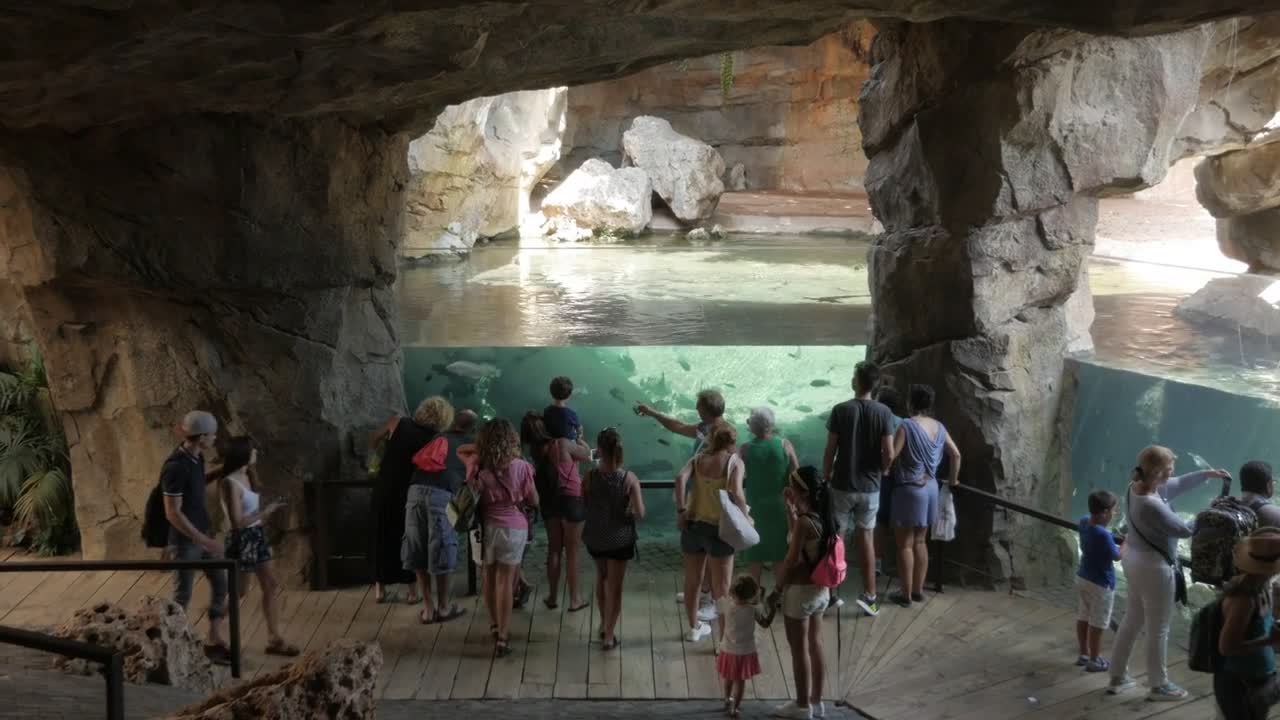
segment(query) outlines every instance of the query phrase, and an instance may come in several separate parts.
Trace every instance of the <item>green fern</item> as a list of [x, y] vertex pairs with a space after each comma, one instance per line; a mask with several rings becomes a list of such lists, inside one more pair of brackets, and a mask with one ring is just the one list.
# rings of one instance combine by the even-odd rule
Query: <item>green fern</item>
[[732, 52], [723, 52], [720, 56], [720, 82], [722, 94], [722, 100], [727, 100], [734, 83], [734, 60]]

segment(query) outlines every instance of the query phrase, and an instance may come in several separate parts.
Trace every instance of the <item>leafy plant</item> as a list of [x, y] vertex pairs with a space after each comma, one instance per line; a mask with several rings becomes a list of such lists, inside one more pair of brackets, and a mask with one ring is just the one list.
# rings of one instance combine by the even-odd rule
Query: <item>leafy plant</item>
[[734, 83], [734, 60], [732, 52], [723, 52], [720, 56], [720, 82], [722, 94], [722, 100], [727, 100]]
[[0, 516], [11, 517], [10, 540], [15, 543], [25, 543], [40, 554], [55, 554], [73, 549], [78, 538], [74, 520], [74, 501], [66, 443], [48, 404], [47, 379], [41, 359], [37, 356], [18, 372], [0, 372]]

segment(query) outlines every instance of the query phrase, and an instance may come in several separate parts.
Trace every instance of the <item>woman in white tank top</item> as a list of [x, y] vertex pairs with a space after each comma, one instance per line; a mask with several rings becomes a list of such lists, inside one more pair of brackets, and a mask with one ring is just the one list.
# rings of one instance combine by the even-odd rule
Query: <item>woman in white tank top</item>
[[222, 467], [212, 475], [217, 478], [224, 511], [230, 525], [225, 542], [225, 557], [236, 560], [240, 571], [239, 592], [242, 599], [246, 594], [251, 576], [257, 576], [262, 593], [262, 605], [269, 637], [265, 653], [290, 657], [298, 655], [300, 650], [281, 638], [275, 599], [278, 585], [272, 570], [271, 553], [263, 524], [264, 519], [284, 506], [283, 502], [275, 501], [262, 508], [260, 495], [254, 488], [252, 469], [257, 460], [257, 452], [248, 437], [238, 436], [230, 439], [222, 453]]

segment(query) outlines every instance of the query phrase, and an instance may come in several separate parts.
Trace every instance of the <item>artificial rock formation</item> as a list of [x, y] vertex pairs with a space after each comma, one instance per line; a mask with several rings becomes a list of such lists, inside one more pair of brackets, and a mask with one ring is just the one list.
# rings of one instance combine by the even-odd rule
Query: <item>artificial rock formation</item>
[[[942, 4], [920, 0], [797, 0], [779, 15], [776, 2], [631, 3], [566, 0], [497, 5], [335, 2], [309, 5], [48, 1], [36, 12], [15, 5], [0, 10], [0, 29], [10, 46], [0, 61], [0, 335], [5, 344], [33, 339], [47, 362], [52, 392], [70, 441], [78, 518], [87, 558], [141, 554], [137, 518], [173, 439], [172, 424], [192, 406], [213, 410], [232, 432], [249, 432], [264, 450], [260, 473], [267, 490], [293, 499], [277, 530], [306, 527], [302, 482], [356, 477], [364, 429], [404, 406], [392, 292], [404, 206], [409, 139], [427, 132], [444, 106], [515, 90], [600, 81], [675, 60], [750, 47], [812, 42], [861, 16], [931, 22], [950, 17], [1126, 34], [1165, 32], [1224, 17], [1274, 10], [1274, 0], [1136, 0], [1125, 4], [979, 0]], [[880, 124], [903, 128], [909, 115], [933, 115], [908, 133], [863, 132], [868, 153], [880, 155], [882, 190], [893, 166], [917, 165], [902, 189], [945, 209], [946, 223], [909, 217], [881, 190], [877, 210], [891, 237], [968, 236], [955, 200], [979, 200], [970, 215], [981, 221], [1043, 211], [1018, 192], [1018, 208], [993, 212], [982, 202], [1010, 168], [993, 143], [1028, 161], [1013, 174], [1054, 192], [1062, 217], [1027, 223], [1051, 246], [1080, 239], [1060, 232], [1090, 207], [1069, 202], [1071, 193], [1116, 184], [1136, 190], [1163, 158], [1152, 152], [1142, 173], [1093, 172], [1131, 162], [1149, 139], [1139, 132], [1131, 150], [1108, 154], [1109, 142], [1084, 148], [1065, 135], [1057, 145], [1073, 158], [1098, 150], [1066, 178], [1041, 126], [1009, 126], [1020, 104], [1066, 104], [1074, 97], [986, 92], [1009, 76], [987, 77], [998, 62], [990, 50], [914, 59], [899, 80], [880, 79]], [[939, 335], [943, 323], [912, 319], [880, 282], [884, 358], [900, 358], [931, 343], [969, 337], [991, 345], [977, 376], [990, 376], [1017, 351], [972, 317]], [[922, 260], [931, 248], [955, 254], [959, 265], [927, 286], [945, 316], [973, 309], [974, 261], [946, 241], [903, 251]], [[1006, 306], [1026, 307], [1028, 316], [1051, 315], [1070, 262], [1061, 262], [1038, 284], [1025, 272], [1027, 299], [1006, 292]], [[988, 454], [1018, 418], [1019, 400], [1007, 420], [990, 398], [981, 401], [996, 418], [990, 433], [969, 428], [965, 439]], [[1102, 40], [1079, 53], [1103, 52], [1087, 69], [1109, 80], [1126, 63], [1106, 50], [1129, 41]], [[1170, 93], [1160, 82], [1089, 107], [1146, 106]], [[281, 566], [294, 579], [306, 560], [290, 533], [278, 548]], [[1070, 51], [1045, 45], [1019, 52], [1030, 68]], [[944, 114], [923, 109], [934, 95], [961, 131], [957, 139], [941, 140]], [[1094, 123], [1075, 136], [1130, 132], [1128, 124]], [[911, 134], [926, 141], [927, 158], [895, 140]], [[1022, 457], [1037, 440], [1013, 438], [1009, 457]], [[1049, 321], [1037, 325], [1044, 346], [1060, 331]], [[921, 30], [942, 45], [944, 24]], [[962, 364], [952, 364], [945, 376], [966, 377]], [[1009, 476], [1009, 462], [1000, 460], [1002, 484]]]
[[1280, 142], [1274, 142], [1251, 148], [1224, 153], [1207, 159], [1196, 166], [1197, 197], [1201, 204], [1217, 218], [1245, 215], [1280, 206]]
[[709, 218], [714, 211], [724, 190], [722, 178], [725, 172], [724, 160], [714, 148], [702, 141], [677, 133], [666, 120], [648, 116], [634, 118], [630, 127], [623, 135], [624, 160], [645, 172], [651, 180], [655, 191], [670, 208], [677, 219], [686, 222], [695, 222]]
[[[884, 24], [874, 46], [872, 76], [861, 94], [861, 123], [869, 165], [866, 183], [874, 212], [885, 228], [869, 254], [874, 316], [874, 355], [899, 383], [930, 382], [938, 392], [938, 413], [963, 451], [962, 481], [1041, 507], [1061, 504], [1059, 459], [1054, 456], [1063, 363], [1080, 311], [1069, 312], [1091, 246], [1097, 217], [1095, 195], [1155, 184], [1165, 171], [1178, 127], [1197, 102], [1201, 61], [1209, 35], [1204, 30], [1140, 39], [1103, 38], [1017, 26], [945, 22], [924, 25]], [[959, 553], [948, 556], [971, 568], [975, 578], [1045, 577], [1070, 571], [1068, 567], [1036, 568], [1047, 557], [1035, 551], [1039, 530], [998, 521], [989, 540], [968, 532]], [[960, 511], [978, 528], [991, 517], [990, 510], [977, 503]]]
[[552, 172], [564, 175], [590, 157], [620, 163], [622, 134], [634, 117], [648, 115], [667, 119], [676, 131], [712, 145], [731, 169], [725, 183], [729, 190], [774, 189], [793, 191], [860, 191], [866, 163], [857, 122], [857, 95], [870, 70], [865, 56], [874, 32], [869, 21], [852, 22], [808, 45], [761, 47], [730, 53], [732, 83], [725, 92], [724, 60], [720, 54], [668, 63], [612, 80], [569, 88], [563, 159]]
[[632, 235], [642, 232], [652, 219], [652, 196], [654, 188], [649, 176], [639, 168], [615, 168], [601, 160], [593, 159], [587, 161], [544, 198], [541, 211], [547, 219], [552, 233], [570, 239], [577, 239], [598, 230], [611, 234]]
[[[302, 528], [303, 481], [356, 474], [366, 429], [404, 406], [392, 288], [402, 212], [406, 139], [337, 122], [255, 122], [233, 117], [186, 118], [129, 132], [115, 129], [46, 137], [28, 137], [0, 145], [0, 187], [8, 187], [10, 201], [0, 208], [1, 245], [8, 260], [0, 269], [0, 283], [24, 299], [31, 327], [46, 360], [51, 391], [63, 418], [73, 466], [77, 515], [86, 559], [144, 555], [138, 532], [146, 499], [176, 438], [173, 429], [185, 412], [196, 407], [214, 412], [229, 433], [248, 433], [263, 450], [259, 468], [264, 492], [288, 496], [290, 510], [274, 517], [278, 531]], [[275, 538], [282, 566], [294, 572], [305, 568], [306, 551], [297, 533]]]
[[376, 703], [374, 692], [383, 657], [379, 644], [343, 639], [331, 643], [324, 648], [311, 651], [294, 662], [252, 680], [220, 690], [201, 703], [181, 709], [169, 717], [173, 720], [238, 720], [243, 717], [258, 720], [292, 720], [296, 718], [325, 718], [331, 720], [352, 720], [375, 717]]
[[[167, 599], [146, 597], [137, 611], [129, 612], [108, 602], [79, 610], [71, 621], [55, 630], [54, 634], [59, 637], [120, 650], [124, 653], [123, 666], [125, 680], [134, 684], [155, 683], [206, 693], [213, 692], [223, 686], [229, 678], [228, 668], [213, 664], [204, 654], [202, 641], [193, 633], [182, 607]], [[101, 670], [97, 664], [83, 660], [61, 657], [54, 663], [59, 669], [79, 675], [95, 675]]]
[[431, 131], [409, 145], [410, 183], [406, 191], [406, 223], [401, 255], [408, 258], [464, 255], [479, 239], [490, 238], [515, 230], [528, 213], [530, 191], [559, 157], [565, 110], [565, 87], [544, 90], [516, 92], [476, 99], [444, 109]]
[[1275, 290], [1276, 280], [1271, 277], [1253, 275], [1213, 278], [1202, 288], [1178, 304], [1175, 314], [1191, 322], [1210, 327], [1234, 337], [1239, 333], [1247, 336], [1275, 338], [1280, 337], [1280, 293]]

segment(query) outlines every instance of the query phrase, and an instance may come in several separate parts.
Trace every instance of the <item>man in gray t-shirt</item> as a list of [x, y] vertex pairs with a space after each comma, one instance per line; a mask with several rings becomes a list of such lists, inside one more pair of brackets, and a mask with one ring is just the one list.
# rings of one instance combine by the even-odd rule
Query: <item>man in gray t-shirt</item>
[[[858, 606], [869, 615], [878, 615], [879, 608], [875, 580], [875, 551], [873, 534], [879, 502], [880, 484], [892, 461], [894, 416], [888, 408], [871, 398], [880, 381], [880, 370], [875, 363], [864, 361], [856, 366], [853, 381], [855, 398], [834, 406], [827, 422], [828, 438], [824, 459], [824, 473], [832, 490], [832, 509], [841, 534], [854, 529], [865, 590], [857, 599]], [[833, 603], [842, 604], [837, 597]]]

